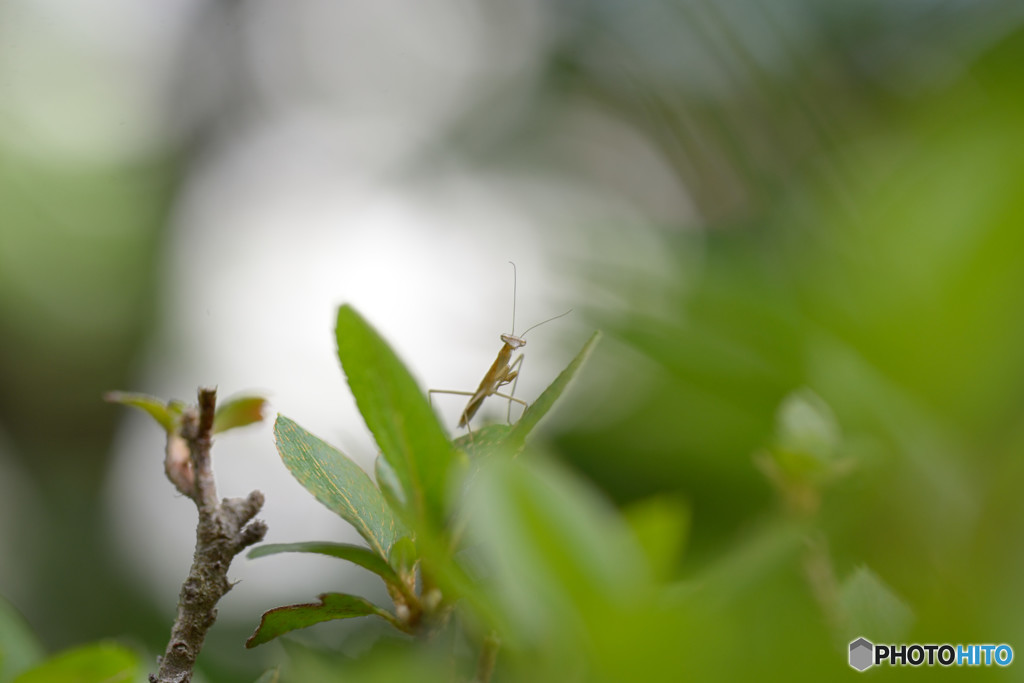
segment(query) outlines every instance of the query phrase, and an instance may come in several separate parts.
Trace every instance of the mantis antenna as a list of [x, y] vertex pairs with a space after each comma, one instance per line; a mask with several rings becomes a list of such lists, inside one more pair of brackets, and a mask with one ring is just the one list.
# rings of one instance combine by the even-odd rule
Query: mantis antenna
[[[508, 262], [512, 266], [514, 278], [513, 291], [513, 302], [512, 325], [511, 332], [509, 336], [514, 337], [517, 295], [517, 268], [514, 262], [510, 260]], [[530, 327], [519, 336], [519, 338], [525, 337], [526, 333], [535, 328], [546, 323], [565, 316], [572, 312], [573, 309], [569, 309], [568, 311], [540, 322]]]
[[510, 260], [508, 261], [513, 268], [514, 279], [513, 292], [513, 305], [511, 335], [514, 336], [515, 322], [517, 291], [517, 269], [515, 263]]
[[567, 310], [567, 311], [540, 322], [530, 327], [520, 335], [520, 338], [525, 337], [526, 333], [535, 328], [546, 323], [565, 316], [572, 312], [574, 310], [572, 309]]

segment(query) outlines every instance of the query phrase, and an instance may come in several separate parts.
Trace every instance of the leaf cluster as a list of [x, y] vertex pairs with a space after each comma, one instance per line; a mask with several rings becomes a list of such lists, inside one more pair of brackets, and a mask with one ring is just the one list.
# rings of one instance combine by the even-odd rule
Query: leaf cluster
[[447, 626], [457, 603], [464, 601], [492, 627], [500, 621], [498, 606], [481, 590], [465, 564], [455, 558], [468, 549], [466, 506], [470, 491], [479, 489], [483, 464], [498, 454], [507, 459], [522, 451], [530, 432], [552, 407], [597, 343], [596, 332], [575, 358], [514, 425], [490, 425], [454, 440], [448, 435], [409, 371], [376, 330], [350, 305], [339, 309], [336, 329], [338, 357], [358, 407], [380, 451], [375, 464], [375, 480], [338, 449], [314, 435], [286, 416], [278, 416], [274, 428], [277, 448], [286, 467], [315, 498], [357, 529], [366, 546], [320, 541], [264, 545], [249, 552], [252, 558], [287, 552], [317, 553], [349, 561], [377, 575], [384, 583], [393, 604], [381, 607], [361, 596], [333, 592], [320, 594], [317, 602], [280, 607], [267, 612], [246, 646], [260, 645], [290, 631], [330, 620], [367, 616], [379, 616], [402, 633], [430, 638]]

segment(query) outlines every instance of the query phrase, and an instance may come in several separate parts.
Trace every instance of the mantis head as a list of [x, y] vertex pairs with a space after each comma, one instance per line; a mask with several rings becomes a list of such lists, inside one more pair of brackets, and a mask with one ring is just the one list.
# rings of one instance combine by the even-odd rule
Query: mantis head
[[501, 334], [500, 337], [501, 341], [510, 347], [514, 350], [526, 345], [525, 339], [509, 334]]

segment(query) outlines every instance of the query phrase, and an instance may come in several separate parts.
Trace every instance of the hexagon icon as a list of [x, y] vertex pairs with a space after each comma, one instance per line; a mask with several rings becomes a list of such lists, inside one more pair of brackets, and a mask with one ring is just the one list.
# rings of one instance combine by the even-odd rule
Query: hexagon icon
[[849, 644], [849, 665], [859, 671], [863, 671], [873, 665], [873, 644], [864, 638], [860, 637]]

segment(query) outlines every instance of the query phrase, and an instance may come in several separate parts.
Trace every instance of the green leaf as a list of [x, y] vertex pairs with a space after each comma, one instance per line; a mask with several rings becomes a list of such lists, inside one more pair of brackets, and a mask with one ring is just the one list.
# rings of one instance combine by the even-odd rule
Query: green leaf
[[181, 410], [174, 411], [165, 402], [155, 397], [139, 393], [135, 393], [112, 391], [104, 395], [104, 400], [141, 409], [150, 415], [169, 433], [175, 431]]
[[749, 601], [751, 594], [762, 589], [767, 578], [780, 571], [789, 571], [795, 559], [807, 548], [807, 526], [784, 519], [759, 526], [730, 546], [725, 553], [700, 570], [689, 585], [700, 587], [695, 595], [713, 610]]
[[426, 398], [406, 368], [380, 335], [348, 304], [339, 309], [336, 332], [339, 358], [361, 414], [400, 484], [415, 520], [438, 529], [444, 520], [446, 490], [452, 450], [443, 430]]
[[280, 674], [279, 669], [275, 668], [265, 672], [253, 683], [279, 683], [280, 679]]
[[418, 559], [418, 553], [414, 541], [409, 537], [403, 537], [395, 542], [392, 546], [388, 559], [391, 566], [399, 573], [407, 576], [411, 573]]
[[290, 419], [279, 415], [275, 423], [275, 434], [278, 450], [284, 462], [295, 478], [323, 504], [354, 526], [375, 552], [385, 559], [394, 539], [406, 534], [392, 514], [379, 490], [367, 474], [355, 463], [338, 450], [305, 430]]
[[512, 429], [511, 425], [497, 423], [484, 426], [474, 431], [458, 437], [453, 443], [456, 448], [464, 452], [474, 459], [488, 455], [503, 447], [505, 440]]
[[403, 511], [407, 509], [407, 501], [395, 471], [382, 455], [378, 454], [375, 460], [375, 476], [377, 484], [386, 500], [393, 510]]
[[167, 402], [167, 412], [169, 412], [174, 419], [178, 419], [188, 406], [189, 405], [180, 399], [174, 398]]
[[265, 398], [254, 396], [231, 397], [219, 405], [216, 411], [213, 429], [213, 433], [220, 433], [234, 428], [246, 426], [263, 420], [262, 412], [267, 402]]
[[601, 332], [596, 330], [577, 355], [559, 375], [529, 407], [524, 413], [522, 417], [512, 428], [506, 440], [506, 445], [513, 453], [521, 449], [527, 436], [547, 413], [562, 394], [595, 347], [601, 336]]
[[9, 681], [17, 674], [32, 666], [43, 659], [45, 653], [42, 646], [20, 613], [4, 599], [0, 597], [0, 681]]
[[469, 533], [490, 572], [494, 594], [503, 604], [508, 615], [517, 622], [524, 637], [542, 640], [563, 630], [576, 628], [580, 619], [604, 619], [603, 608], [611, 602], [626, 602], [650, 581], [640, 550], [625, 524], [614, 508], [581, 482], [559, 467], [536, 460], [492, 458], [483, 463], [477, 476], [468, 483], [466, 506]]
[[860, 567], [844, 580], [840, 589], [840, 603], [846, 617], [847, 641], [862, 636], [877, 642], [898, 642], [906, 636], [914, 619], [913, 611], [872, 571], [866, 567]]
[[247, 557], [251, 559], [288, 552], [297, 552], [321, 554], [350, 561], [380, 576], [385, 582], [396, 585], [401, 581], [393, 568], [380, 555], [365, 547], [351, 544], [313, 541], [309, 542], [274, 544], [264, 544], [249, 551]]
[[25, 672], [15, 679], [13, 683], [126, 683], [133, 681], [138, 674], [138, 658], [134, 652], [118, 644], [101, 642], [69, 650], [52, 657], [36, 667]]
[[455, 656], [438, 642], [439, 638], [427, 639], [431, 643], [406, 638], [380, 637], [360, 647], [357, 656], [346, 655], [337, 648], [314, 645], [291, 638], [281, 639], [281, 648], [287, 660], [287, 680], [302, 683], [451, 683], [467, 678], [454, 676]]
[[840, 428], [833, 412], [827, 403], [809, 389], [803, 389], [787, 396], [781, 404], [776, 417], [776, 435], [773, 453], [780, 465], [787, 474], [798, 474], [819, 470], [826, 464], [834, 460], [841, 438]]
[[453, 555], [450, 539], [433, 534], [425, 534], [416, 539], [415, 548], [423, 573], [430, 576], [431, 580], [440, 588], [447, 604], [458, 603], [465, 606], [468, 612], [491, 626], [503, 632], [508, 630], [508, 619], [505, 611], [499, 607], [499, 598], [487, 592], [482, 584], [476, 562], [465, 566], [464, 561], [468, 559], [464, 553], [459, 557]]
[[690, 508], [680, 499], [667, 496], [657, 496], [632, 504], [624, 510], [624, 515], [646, 556], [653, 573], [658, 580], [664, 581], [672, 578], [678, 567], [689, 534], [691, 519]]
[[326, 621], [372, 615], [380, 616], [395, 624], [394, 617], [386, 610], [375, 605], [362, 597], [338, 593], [327, 593], [319, 596], [320, 603], [300, 604], [276, 608], [263, 614], [260, 625], [246, 643], [248, 649], [269, 641], [285, 633]]

